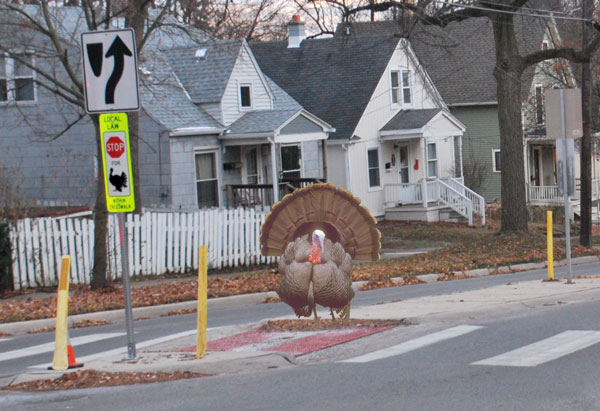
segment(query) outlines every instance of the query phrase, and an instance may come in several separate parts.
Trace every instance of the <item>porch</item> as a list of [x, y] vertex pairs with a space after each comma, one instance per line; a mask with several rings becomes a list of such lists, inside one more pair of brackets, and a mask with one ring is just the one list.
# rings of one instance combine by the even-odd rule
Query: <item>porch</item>
[[[543, 185], [527, 184], [527, 189], [528, 201], [531, 205], [544, 206], [559, 206], [564, 204], [564, 197], [558, 194], [558, 185]], [[600, 179], [594, 179], [592, 182], [592, 201], [600, 201]], [[576, 192], [574, 197], [571, 197], [571, 200], [578, 204], [580, 196], [580, 179], [576, 179]]]
[[[274, 199], [273, 184], [231, 184], [224, 187], [226, 193], [228, 208], [245, 207], [253, 208], [259, 210], [269, 210], [276, 201]], [[277, 201], [298, 188], [302, 188], [311, 184], [326, 182], [325, 179], [315, 178], [287, 178], [279, 181], [278, 186], [278, 193], [279, 197]]]
[[423, 179], [418, 183], [384, 184], [386, 208], [386, 219], [395, 220], [418, 220], [429, 221], [452, 220], [452, 214], [463, 217], [471, 225], [475, 224], [476, 219], [480, 219], [481, 226], [485, 224], [485, 203], [484, 198], [464, 185], [462, 178], [435, 179]]

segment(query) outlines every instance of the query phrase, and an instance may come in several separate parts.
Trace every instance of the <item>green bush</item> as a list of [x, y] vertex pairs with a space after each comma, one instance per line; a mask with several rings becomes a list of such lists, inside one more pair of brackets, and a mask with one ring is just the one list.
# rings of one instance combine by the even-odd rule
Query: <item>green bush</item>
[[5, 290], [13, 290], [12, 269], [11, 246], [9, 234], [9, 224], [5, 222], [0, 222], [0, 291]]

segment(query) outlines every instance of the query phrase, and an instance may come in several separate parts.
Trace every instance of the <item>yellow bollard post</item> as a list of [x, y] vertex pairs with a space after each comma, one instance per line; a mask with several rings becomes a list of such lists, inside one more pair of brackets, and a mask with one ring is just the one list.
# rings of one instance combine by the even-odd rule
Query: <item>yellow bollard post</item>
[[548, 275], [548, 281], [554, 281], [553, 258], [553, 228], [552, 211], [547, 211], [547, 243]]
[[198, 284], [198, 295], [197, 318], [197, 344], [196, 359], [203, 358], [205, 353], [206, 347], [207, 311], [207, 246], [199, 246], [199, 253]]
[[56, 327], [55, 336], [55, 348], [53, 362], [51, 368], [55, 370], [66, 370], [68, 367], [68, 314], [69, 282], [70, 260], [70, 256], [67, 255], [62, 257], [61, 268], [61, 272], [59, 281], [57, 301]]

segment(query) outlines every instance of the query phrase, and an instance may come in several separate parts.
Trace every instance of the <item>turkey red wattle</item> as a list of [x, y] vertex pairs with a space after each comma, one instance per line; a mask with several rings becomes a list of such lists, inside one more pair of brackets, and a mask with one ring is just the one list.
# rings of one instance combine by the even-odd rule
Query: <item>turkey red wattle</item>
[[321, 251], [325, 235], [321, 230], [314, 230], [312, 237], [312, 243], [311, 252], [307, 260], [313, 264], [321, 264]]
[[314, 242], [312, 244], [311, 252], [308, 258], [308, 262], [309, 261], [313, 264], [320, 264], [321, 262], [321, 253], [320, 255], [321, 249], [321, 245]]

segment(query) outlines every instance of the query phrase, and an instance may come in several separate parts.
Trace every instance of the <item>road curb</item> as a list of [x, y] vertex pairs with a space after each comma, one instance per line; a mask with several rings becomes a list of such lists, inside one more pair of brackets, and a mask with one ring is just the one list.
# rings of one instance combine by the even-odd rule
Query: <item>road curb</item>
[[[208, 299], [207, 304], [209, 309], [214, 308], [242, 306], [262, 303], [267, 297], [278, 297], [274, 291], [251, 294], [246, 294]], [[174, 311], [197, 308], [197, 302], [193, 300], [184, 302], [144, 307], [133, 308], [134, 319], [159, 317], [164, 314]], [[39, 328], [54, 327], [56, 322], [55, 318], [42, 319], [0, 324], [0, 333], [5, 333], [13, 335], [22, 335]], [[470, 277], [479, 277], [501, 272], [522, 271], [526, 270], [543, 269], [547, 266], [546, 262], [539, 262], [535, 263], [526, 263], [503, 266], [496, 268], [484, 268], [455, 272]], [[83, 320], [106, 320], [112, 322], [124, 322], [124, 309], [73, 315], [68, 317], [70, 324]], [[600, 262], [600, 256], [584, 256], [570, 259], [573, 265]], [[433, 273], [415, 276], [423, 282], [434, 282], [439, 279], [440, 274]], [[368, 281], [358, 281], [351, 284], [356, 293]], [[567, 260], [554, 261], [555, 268], [567, 265]], [[392, 281], [399, 284], [403, 283], [402, 277], [392, 278]]]

